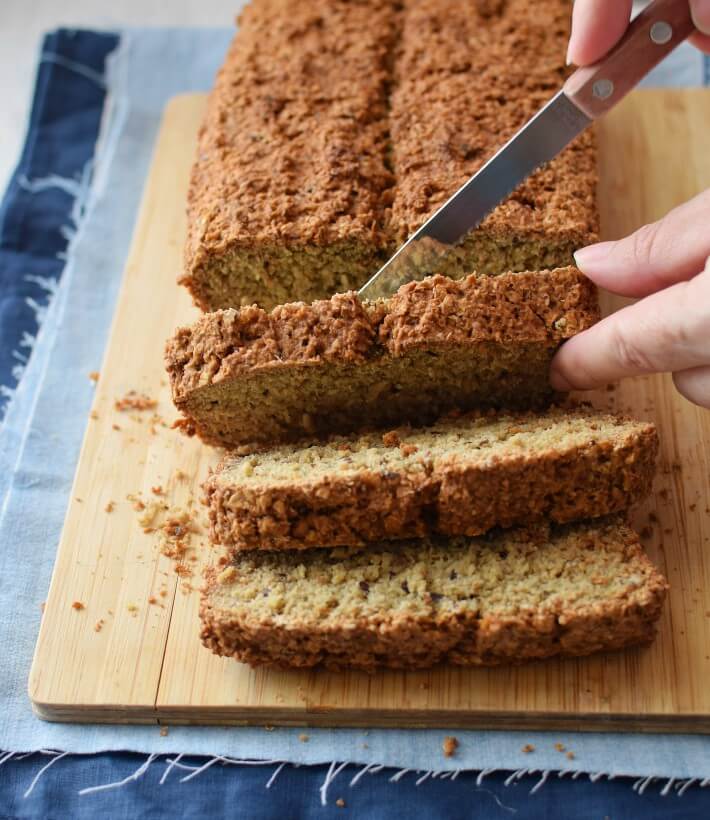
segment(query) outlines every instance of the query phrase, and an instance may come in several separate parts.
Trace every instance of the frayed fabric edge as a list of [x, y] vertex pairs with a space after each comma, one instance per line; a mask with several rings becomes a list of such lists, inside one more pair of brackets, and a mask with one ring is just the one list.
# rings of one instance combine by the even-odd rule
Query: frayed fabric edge
[[[131, 774], [118, 781], [90, 785], [79, 790], [80, 797], [126, 787], [142, 778], [151, 767], [164, 764], [164, 770], [158, 784], [163, 787], [175, 770], [181, 777], [173, 777], [171, 783], [183, 784], [197, 778], [213, 765], [230, 766], [275, 767], [263, 784], [266, 790], [271, 789], [287, 766], [318, 765], [323, 764], [300, 764], [278, 759], [263, 760], [241, 759], [224, 756], [214, 756], [193, 764], [185, 762], [185, 754], [165, 754], [151, 753]], [[475, 790], [488, 792], [501, 809], [515, 813], [515, 809], [504, 804], [498, 795], [482, 786], [488, 776], [505, 770], [493, 769], [424, 769], [400, 768], [387, 778], [391, 784], [401, 783], [408, 774], [414, 778], [414, 784], [417, 788], [430, 779], [455, 779], [461, 773], [476, 774]], [[585, 772], [581, 770], [522, 768], [510, 772], [503, 782], [504, 788], [516, 784], [524, 777], [540, 776], [527, 792], [533, 796], [542, 790], [551, 776], [578, 778], [586, 775], [593, 784], [602, 779], [612, 780], [623, 775], [611, 772]], [[657, 790], [662, 797], [675, 796], [681, 798], [691, 787], [704, 788], [710, 785], [710, 778], [680, 778], [649, 775], [635, 779], [630, 788], [640, 796], [650, 789]], [[361, 764], [350, 761], [331, 761], [319, 791], [321, 806], [328, 806], [328, 794], [336, 780], [349, 766], [357, 769], [349, 779], [340, 778], [340, 787], [355, 788], [366, 775], [374, 775], [389, 767], [385, 764]], [[23, 794], [23, 798], [28, 798], [42, 778], [46, 776], [54, 764], [71, 753], [41, 749], [37, 754], [50, 757], [37, 771]], [[22, 759], [36, 753], [20, 753], [7, 752], [0, 755], [0, 767], [9, 761]]]

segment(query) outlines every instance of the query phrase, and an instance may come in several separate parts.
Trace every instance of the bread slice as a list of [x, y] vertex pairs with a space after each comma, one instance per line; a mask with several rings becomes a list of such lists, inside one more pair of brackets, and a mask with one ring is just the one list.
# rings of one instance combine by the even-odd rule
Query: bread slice
[[552, 409], [542, 414], [474, 414], [442, 420], [431, 427], [355, 435], [321, 444], [288, 445], [254, 455], [226, 457], [204, 484], [213, 540], [232, 549], [305, 549], [310, 547], [355, 546], [379, 540], [413, 538], [437, 533], [449, 535], [478, 535], [496, 526], [522, 525], [546, 516], [558, 523], [623, 511], [650, 491], [658, 442], [655, 425], [582, 408]]
[[[301, 0], [253, 0], [241, 14], [239, 28], [216, 80], [202, 125], [190, 184], [185, 265], [181, 279], [205, 311], [257, 303], [266, 308], [296, 300], [311, 301], [362, 285], [394, 249], [472, 175], [564, 83], [570, 0], [536, 0], [533, 13], [530, 0], [420, 0], [404, 3], [391, 0], [308, 2]], [[468, 237], [439, 273], [462, 275], [474, 271], [495, 274], [571, 264], [573, 250], [594, 240], [598, 227], [595, 145], [588, 131], [561, 154], [530, 177]]]
[[181, 328], [167, 345], [166, 360], [175, 405], [184, 414], [186, 431], [198, 433], [206, 442], [233, 448], [254, 448], [303, 438], [410, 422], [428, 424], [452, 408], [499, 407], [528, 409], [548, 405], [555, 396], [548, 382], [548, 364], [561, 341], [592, 325], [600, 315], [595, 287], [573, 267], [549, 271], [453, 280], [440, 276], [406, 284], [390, 300], [362, 304], [353, 292], [309, 305], [298, 303], [281, 306], [268, 313], [256, 307], [208, 313], [193, 326]]
[[297, 552], [243, 552], [226, 568], [210, 570], [201, 603], [202, 641], [214, 652], [256, 665], [352, 667], [370, 671], [377, 667], [424, 668], [442, 662], [464, 665], [515, 663], [557, 655], [574, 656], [651, 642], [668, 585], [643, 552], [636, 534], [617, 518], [550, 527], [501, 531], [488, 537], [382, 543], [357, 553], [341, 549]]

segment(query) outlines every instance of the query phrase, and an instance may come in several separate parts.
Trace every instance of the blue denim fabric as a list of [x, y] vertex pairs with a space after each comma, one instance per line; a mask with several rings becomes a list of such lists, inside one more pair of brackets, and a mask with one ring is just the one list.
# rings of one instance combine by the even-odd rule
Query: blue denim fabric
[[[0, 395], [0, 419], [4, 413], [9, 394], [15, 387], [38, 329], [37, 312], [46, 306], [64, 267], [63, 253], [67, 244], [66, 226], [71, 226], [70, 212], [73, 196], [57, 185], [37, 186], [36, 181], [53, 177], [79, 182], [92, 157], [103, 109], [105, 89], [100, 81], [107, 55], [116, 47], [119, 38], [116, 34], [59, 30], [44, 37], [25, 146], [0, 208], [0, 384], [4, 389]], [[79, 73], [72, 65], [80, 65], [85, 73]]]
[[[260, 767], [213, 766], [188, 783], [178, 781], [187, 772], [174, 770], [164, 784], [159, 783], [167, 765], [164, 759], [155, 760], [140, 778], [116, 789], [82, 795], [78, 792], [88, 786], [120, 781], [135, 772], [146, 758], [140, 755], [118, 753], [63, 757], [41, 777], [28, 797], [23, 796], [46, 761], [41, 755], [6, 763], [0, 771], [0, 817], [90, 820], [101, 817], [117, 820], [144, 818], [236, 818], [294, 820], [298, 818], [338, 818], [353, 817], [381, 820], [400, 818], [507, 820], [517, 817], [533, 820], [698, 820], [710, 817], [710, 790], [691, 785], [680, 797], [672, 788], [662, 796], [663, 781], [651, 784], [639, 795], [631, 779], [592, 782], [584, 776], [574, 781], [551, 775], [537, 791], [531, 794], [541, 777], [531, 775], [505, 786], [506, 774], [488, 775], [479, 785], [475, 774], [462, 773], [453, 781], [430, 778], [416, 786], [419, 775], [412, 771], [393, 784], [391, 768], [362, 776], [352, 787], [348, 784], [362, 767], [350, 766], [329, 786], [323, 806], [320, 791], [328, 766], [284, 767], [267, 790], [266, 785], [277, 767], [273, 764]], [[202, 760], [184, 758], [183, 762], [198, 766]]]

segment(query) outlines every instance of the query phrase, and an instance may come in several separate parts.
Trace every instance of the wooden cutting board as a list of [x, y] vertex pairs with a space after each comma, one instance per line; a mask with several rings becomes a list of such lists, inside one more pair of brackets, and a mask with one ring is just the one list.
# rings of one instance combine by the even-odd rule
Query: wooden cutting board
[[[201, 528], [180, 560], [179, 576], [158, 532], [146, 532], [199, 496], [199, 484], [216, 460], [216, 453], [168, 427], [175, 418], [162, 361], [163, 343], [176, 327], [198, 316], [185, 291], [175, 285], [183, 245], [185, 191], [205, 97], [196, 94], [175, 99], [166, 110], [144, 196], [110, 338], [84, 440], [29, 681], [29, 694], [37, 714], [49, 721], [298, 724], [341, 726], [471, 726], [703, 732], [710, 730], [710, 416], [677, 396], [668, 377], [639, 378], [594, 398], [601, 407], [616, 407], [658, 423], [663, 444], [654, 494], [634, 516], [652, 558], [668, 576], [671, 587], [656, 643], [650, 648], [575, 660], [541, 662], [517, 668], [480, 669], [440, 668], [430, 672], [336, 673], [324, 671], [259, 671], [212, 655], [198, 641], [200, 566], [217, 558]], [[600, 125], [600, 195], [604, 236], [617, 238], [710, 186], [710, 91], [638, 91]], [[117, 410], [114, 403], [133, 389], [158, 401], [156, 409]], [[170, 506], [150, 522], [151, 502]], [[204, 514], [196, 503], [192, 517], [198, 522]], [[606, 297], [606, 308], [618, 307], [620, 301]], [[136, 512], [140, 497], [149, 509]]]

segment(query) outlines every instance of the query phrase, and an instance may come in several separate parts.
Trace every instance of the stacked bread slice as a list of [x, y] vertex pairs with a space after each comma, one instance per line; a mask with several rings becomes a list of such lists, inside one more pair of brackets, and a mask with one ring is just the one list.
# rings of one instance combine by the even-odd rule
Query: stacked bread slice
[[256, 664], [416, 668], [436, 663], [489, 664], [613, 649], [651, 640], [667, 586], [624, 521], [624, 513], [650, 490], [658, 444], [654, 425], [578, 406], [554, 406], [547, 379], [548, 362], [562, 340], [592, 324], [598, 317], [596, 293], [574, 268], [455, 281], [439, 276], [406, 285], [389, 301], [362, 305], [352, 293], [309, 305], [297, 302], [266, 312], [255, 307], [209, 313], [191, 327], [179, 329], [166, 351], [175, 402], [185, 415], [185, 428], [231, 449], [204, 484], [213, 540], [225, 549], [220, 564], [210, 571], [201, 609], [203, 642], [217, 652]]

